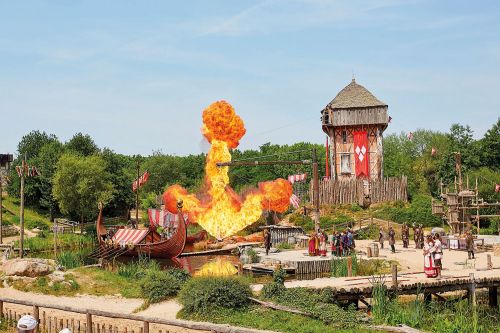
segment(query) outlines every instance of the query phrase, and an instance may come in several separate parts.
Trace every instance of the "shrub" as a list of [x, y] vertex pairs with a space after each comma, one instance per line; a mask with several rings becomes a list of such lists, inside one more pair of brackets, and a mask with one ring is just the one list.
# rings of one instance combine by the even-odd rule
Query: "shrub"
[[251, 248], [247, 250], [247, 253], [250, 258], [252, 263], [258, 263], [260, 260], [259, 256], [256, 251], [252, 248]]
[[163, 271], [148, 271], [147, 273], [139, 282], [140, 287], [142, 296], [150, 303], [157, 303], [174, 296], [178, 293], [181, 287], [180, 281], [173, 276]]
[[187, 270], [176, 268], [171, 268], [166, 271], [166, 273], [174, 278], [182, 285], [188, 281], [191, 277], [191, 276]]
[[161, 269], [159, 263], [155, 260], [151, 260], [144, 256], [140, 256], [137, 261], [131, 261], [118, 267], [118, 275], [128, 278], [140, 279], [146, 275], [148, 271], [160, 271]]
[[374, 211], [374, 217], [391, 220], [398, 223], [421, 224], [425, 226], [441, 226], [442, 222], [440, 218], [437, 216], [432, 215], [431, 202], [431, 197], [427, 195], [416, 195], [408, 205], [400, 201], [389, 204], [384, 204], [378, 209]]
[[311, 217], [302, 215], [302, 214], [295, 213], [290, 215], [289, 219], [290, 223], [301, 227], [305, 230], [313, 230], [314, 228], [314, 222]]
[[232, 309], [245, 308], [249, 303], [249, 298], [252, 294], [249, 284], [241, 279], [233, 277], [202, 277], [189, 280], [184, 286], [179, 294], [179, 301], [184, 307], [184, 311], [188, 313], [202, 313], [213, 308], [228, 308]]
[[293, 247], [293, 246], [286, 242], [282, 242], [277, 245], [277, 248], [280, 250], [292, 249]]
[[284, 285], [285, 280], [286, 276], [286, 272], [283, 268], [279, 268], [273, 272], [273, 281], [270, 283], [265, 285], [261, 291], [262, 296], [267, 299], [271, 299], [282, 294], [286, 291], [286, 287]]
[[90, 251], [89, 249], [81, 249], [83, 250], [65, 251], [59, 253], [57, 259], [57, 263], [67, 269], [71, 269], [85, 265], [85, 258], [89, 255]]

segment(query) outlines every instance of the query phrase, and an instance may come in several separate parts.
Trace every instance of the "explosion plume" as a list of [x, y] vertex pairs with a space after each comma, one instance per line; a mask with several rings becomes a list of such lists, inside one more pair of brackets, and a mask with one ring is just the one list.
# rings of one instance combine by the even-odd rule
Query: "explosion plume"
[[183, 199], [183, 210], [190, 215], [191, 219], [199, 224], [210, 234], [218, 239], [222, 239], [232, 235], [258, 220], [262, 213], [262, 209], [268, 209], [283, 213], [289, 206], [289, 200], [292, 193], [292, 188], [289, 182], [283, 179], [261, 183], [258, 188], [251, 192], [243, 198], [236, 194], [229, 184], [229, 167], [217, 167], [217, 162], [231, 162], [230, 149], [238, 147], [240, 140], [246, 132], [243, 121], [235, 112], [234, 108], [227, 101], [218, 101], [207, 107], [203, 113], [203, 126], [202, 131], [205, 137], [211, 144], [206, 160], [205, 171], [205, 192], [196, 194], [188, 194], [187, 190], [178, 185], [173, 185], [166, 190], [163, 197], [166, 208], [172, 212], [177, 212], [176, 200]]

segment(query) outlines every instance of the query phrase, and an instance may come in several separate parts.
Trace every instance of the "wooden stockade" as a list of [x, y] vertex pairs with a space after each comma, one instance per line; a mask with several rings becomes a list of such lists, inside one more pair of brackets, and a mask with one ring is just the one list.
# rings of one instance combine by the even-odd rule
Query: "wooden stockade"
[[[393, 177], [384, 178], [380, 180], [376, 179], [368, 181], [360, 179], [336, 180], [323, 180], [319, 182], [319, 200], [321, 205], [354, 204], [364, 205], [367, 200], [371, 203], [376, 203], [390, 201], [407, 201], [407, 176]], [[310, 193], [310, 197], [313, 197], [313, 190], [311, 184]]]
[[[0, 296], [0, 313], [4, 320], [6, 320], [9, 326], [14, 327], [18, 319], [25, 314], [30, 314], [35, 317], [40, 324], [38, 332], [58, 333], [62, 328], [68, 328], [74, 333], [148, 333], [152, 332], [165, 333], [174, 333], [178, 332], [187, 333], [195, 332], [240, 333], [271, 333], [273, 332], [253, 329], [236, 327], [224, 324], [215, 324], [204, 322], [197, 322], [173, 319], [166, 319], [135, 315], [131, 314], [122, 314], [96, 310], [84, 310], [76, 308], [63, 306], [43, 304], [39, 302], [35, 302], [11, 299]], [[24, 311], [15, 311], [9, 304], [15, 305], [17, 310], [20, 306], [24, 307]], [[61, 315], [61, 313], [55, 314], [54, 310], [68, 312], [71, 314]], [[119, 319], [111, 322], [110, 319]]]
[[303, 228], [294, 226], [276, 225], [266, 226], [260, 228], [262, 229], [268, 229], [271, 234], [271, 243], [275, 245], [288, 242], [289, 237], [295, 237], [304, 235], [304, 231]]

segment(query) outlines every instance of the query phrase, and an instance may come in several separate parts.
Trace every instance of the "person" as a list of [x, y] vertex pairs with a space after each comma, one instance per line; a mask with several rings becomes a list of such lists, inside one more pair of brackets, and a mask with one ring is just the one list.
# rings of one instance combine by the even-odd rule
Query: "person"
[[33, 316], [29, 315], [24, 315], [18, 320], [17, 327], [17, 332], [20, 333], [33, 333], [35, 332], [38, 325], [37, 321]]
[[330, 242], [331, 248], [331, 255], [334, 256], [336, 255], [336, 233], [337, 232], [333, 231]]
[[344, 256], [348, 256], [350, 254], [349, 241], [348, 234], [347, 230], [343, 233], [342, 242], [343, 254]]
[[433, 240], [431, 235], [428, 235], [426, 240], [424, 243], [423, 253], [424, 255], [424, 272], [427, 277], [432, 278], [436, 277], [437, 276], [437, 272], [435, 267], [434, 256], [433, 257], [434, 245]]
[[320, 231], [319, 236], [319, 254], [324, 257], [325, 256], [326, 256], [327, 249], [326, 244], [326, 234], [322, 231]]
[[320, 232], [319, 229], [317, 233], [315, 233], [315, 251], [314, 249], [315, 256], [319, 256], [320, 254], [320, 249], [319, 242], [320, 244], [319, 238], [320, 234], [318, 233]]
[[382, 227], [380, 227], [379, 232], [379, 238], [380, 248], [383, 249], [384, 247], [384, 236], [383, 232]]
[[349, 252], [353, 251], [355, 248], [355, 246], [354, 237], [351, 229], [348, 229], [347, 235], [348, 237], [348, 242]]
[[336, 256], [339, 257], [342, 255], [342, 237], [341, 233], [337, 232], [336, 235], [335, 243], [336, 249]]
[[265, 245], [266, 255], [269, 255], [269, 251], [271, 247], [271, 234], [269, 230], [267, 229], [265, 229], [264, 232], [264, 241]]
[[414, 234], [413, 236], [415, 244], [415, 248], [418, 249], [419, 247], [419, 232], [418, 225], [417, 227], [415, 223], [412, 226], [412, 227]]
[[389, 244], [391, 248], [391, 252], [394, 253], [395, 253], [395, 232], [392, 226], [391, 227], [390, 225], [388, 234], [389, 238]]
[[308, 250], [309, 256], [315, 256], [315, 233], [313, 232], [310, 237], [309, 239], [308, 246]]
[[421, 248], [422, 249], [424, 245], [424, 229], [422, 224], [420, 224], [419, 229], [419, 248]]
[[405, 222], [402, 227], [402, 234], [403, 248], [408, 248], [409, 242], [409, 227], [408, 227]]
[[434, 237], [434, 244], [433, 249], [434, 257], [434, 261], [438, 278], [441, 278], [442, 264], [442, 259], [443, 255], [441, 237], [437, 232]]
[[475, 259], [474, 252], [474, 240], [471, 231], [467, 231], [466, 234], [465, 241], [466, 239], [466, 244], [468, 255], [468, 259]]

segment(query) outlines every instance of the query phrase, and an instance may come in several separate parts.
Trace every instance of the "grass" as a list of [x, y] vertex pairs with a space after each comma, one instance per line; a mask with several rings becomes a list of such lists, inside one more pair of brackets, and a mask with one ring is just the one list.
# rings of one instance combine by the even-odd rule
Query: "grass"
[[17, 280], [12, 282], [12, 285], [15, 289], [26, 292], [32, 292], [42, 294], [60, 296], [74, 296], [80, 290], [80, 286], [72, 274], [66, 274], [63, 281], [51, 282], [49, 278], [44, 276], [36, 278], [33, 282], [28, 282], [24, 280]]
[[[93, 245], [94, 241], [93, 237], [85, 235], [75, 234], [59, 234], [57, 237], [58, 250], [77, 249], [87, 248]], [[46, 232], [41, 232], [38, 236], [25, 239], [24, 247], [30, 249], [30, 253], [42, 252], [47, 251], [52, 251], [54, 247], [54, 241], [53, 234]], [[15, 246], [19, 246], [19, 241], [16, 241]]]
[[118, 294], [126, 298], [140, 298], [142, 297], [140, 288], [137, 280], [119, 275], [115, 272], [96, 268], [78, 268], [73, 270], [76, 280], [80, 286], [80, 293], [99, 296], [110, 295], [114, 295]]
[[[24, 216], [25, 220], [25, 225], [26, 229], [32, 229], [36, 227], [43, 230], [48, 230], [52, 224], [48, 218], [32, 209], [25, 206]], [[19, 214], [20, 210], [19, 203], [19, 199], [14, 198], [9, 196], [5, 196], [2, 203], [5, 209], [3, 217], [4, 221], [8, 224], [12, 224], [19, 225]]]
[[360, 327], [353, 329], [342, 330], [328, 325], [319, 320], [280, 311], [267, 309], [256, 306], [252, 306], [245, 310], [216, 309], [200, 314], [185, 314], [182, 310], [177, 314], [178, 318], [197, 321], [207, 321], [222, 324], [227, 324], [251, 328], [290, 333], [351, 333], [358, 332], [362, 333], [371, 332], [370, 330]]

